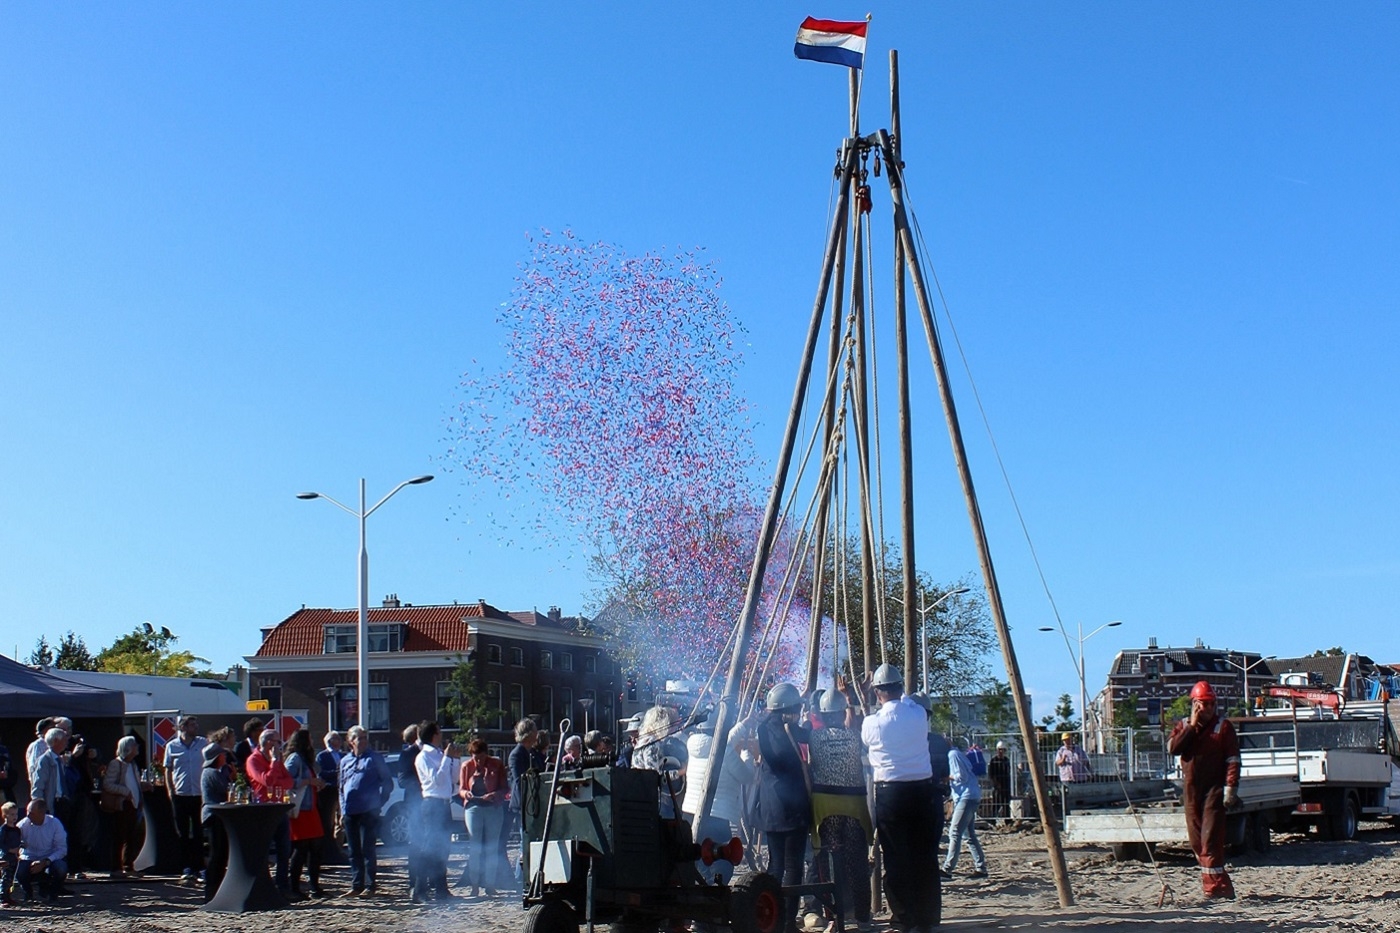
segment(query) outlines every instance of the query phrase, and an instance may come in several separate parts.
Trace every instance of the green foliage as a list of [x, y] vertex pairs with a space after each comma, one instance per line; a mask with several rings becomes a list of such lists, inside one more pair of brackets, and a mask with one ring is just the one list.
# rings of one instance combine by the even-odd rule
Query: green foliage
[[463, 730], [469, 733], [477, 732], [482, 719], [501, 715], [502, 711], [489, 709], [484, 691], [477, 684], [472, 661], [459, 654], [455, 658], [456, 664], [448, 678], [451, 688], [451, 693], [442, 709], [437, 712], [443, 730]]
[[45, 636], [41, 635], [37, 641], [34, 649], [28, 659], [28, 665], [35, 667], [47, 667], [53, 664], [54, 653]]
[[100, 651], [94, 660], [97, 670], [112, 673], [147, 674], [176, 677], [196, 677], [195, 661], [206, 661], [187, 651], [174, 651], [171, 647], [179, 638], [163, 628], [144, 631], [148, 623], [116, 639], [113, 644]]
[[931, 724], [934, 732], [947, 735], [955, 734], [960, 731], [960, 723], [954, 707], [949, 701], [934, 701], [931, 712]]
[[1071, 695], [1067, 693], [1060, 696], [1052, 716], [1043, 717], [1042, 721], [1050, 731], [1057, 733], [1067, 731], [1079, 731], [1081, 727], [1080, 721], [1075, 718], [1075, 711]]
[[96, 661], [87, 647], [83, 639], [70, 630], [63, 637], [55, 653], [54, 665], [57, 669], [81, 671], [97, 671]]
[[1144, 720], [1138, 710], [1139, 696], [1135, 693], [1130, 693], [1114, 705], [1113, 716], [1113, 724], [1115, 728], [1136, 730], [1141, 728], [1144, 724]]
[[988, 733], [999, 734], [1013, 731], [1017, 725], [1014, 703], [1009, 683], [993, 679], [982, 700], [982, 712], [987, 725]]
[[1347, 653], [1341, 646], [1335, 646], [1324, 650], [1318, 650], [1306, 656], [1310, 658], [1337, 657], [1345, 656]]
[[1170, 731], [1178, 721], [1189, 718], [1191, 711], [1191, 699], [1189, 694], [1183, 694], [1175, 699], [1163, 710], [1162, 717], [1163, 730]]

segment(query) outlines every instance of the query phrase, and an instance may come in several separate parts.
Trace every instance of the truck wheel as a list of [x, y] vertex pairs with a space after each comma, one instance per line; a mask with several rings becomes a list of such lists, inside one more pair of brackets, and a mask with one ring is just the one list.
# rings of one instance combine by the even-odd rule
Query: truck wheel
[[1129, 843], [1112, 843], [1112, 853], [1116, 862], [1127, 862], [1131, 861], [1142, 862], [1150, 862], [1152, 849], [1150, 844], [1141, 842], [1133, 842]]
[[1333, 814], [1332, 837], [1335, 839], [1345, 841], [1354, 839], [1357, 833], [1359, 819], [1355, 797], [1347, 793], [1343, 798], [1341, 805], [1337, 812]]
[[783, 925], [783, 898], [781, 886], [777, 879], [766, 873], [755, 873], [744, 878], [733, 887], [730, 899], [730, 924], [732, 933], [776, 933]]
[[578, 933], [578, 921], [573, 911], [566, 903], [556, 900], [551, 900], [536, 905], [530, 908], [526, 915], [523, 933]]

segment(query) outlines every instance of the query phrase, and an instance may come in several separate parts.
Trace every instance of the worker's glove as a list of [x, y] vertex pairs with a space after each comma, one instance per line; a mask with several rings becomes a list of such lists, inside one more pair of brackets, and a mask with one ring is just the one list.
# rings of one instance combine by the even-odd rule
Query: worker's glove
[[1239, 804], [1240, 800], [1236, 787], [1227, 785], [1224, 789], [1223, 796], [1223, 801], [1226, 808], [1234, 808]]

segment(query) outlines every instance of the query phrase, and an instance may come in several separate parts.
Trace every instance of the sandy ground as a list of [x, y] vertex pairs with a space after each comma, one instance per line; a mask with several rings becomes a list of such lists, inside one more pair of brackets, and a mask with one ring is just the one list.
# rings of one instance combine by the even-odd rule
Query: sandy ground
[[[1230, 868], [1239, 897], [1235, 902], [1204, 901], [1194, 862], [1184, 850], [1161, 852], [1156, 867], [1142, 863], [1115, 864], [1107, 851], [1092, 846], [1066, 850], [1076, 906], [1060, 909], [1040, 835], [1030, 832], [985, 833], [991, 877], [986, 881], [956, 880], [945, 888], [944, 929], [959, 931], [1003, 930], [1184, 931], [1400, 931], [1400, 831], [1388, 824], [1367, 824], [1354, 842], [1322, 842], [1305, 836], [1278, 836], [1268, 855], [1236, 857]], [[421, 933], [445, 930], [496, 933], [522, 930], [524, 916], [517, 900], [464, 900], [447, 907], [414, 907], [406, 901], [402, 858], [389, 856], [381, 861], [381, 882], [388, 894], [372, 899], [306, 901], [282, 911], [246, 915], [212, 914], [199, 909], [201, 895], [166, 878], [75, 883], [59, 907], [21, 905], [3, 912], [5, 930], [47, 931], [92, 930], [101, 933], [242, 933], [348, 933], [392, 929]], [[324, 885], [337, 894], [349, 887], [345, 869], [328, 869]], [[958, 872], [970, 872], [965, 852]], [[455, 852], [451, 877], [459, 868]]]

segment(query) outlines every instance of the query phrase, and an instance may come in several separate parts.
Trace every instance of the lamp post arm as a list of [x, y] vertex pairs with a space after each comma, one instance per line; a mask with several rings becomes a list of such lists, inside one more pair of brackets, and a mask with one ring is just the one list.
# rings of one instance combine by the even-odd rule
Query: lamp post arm
[[357, 518], [361, 517], [359, 512], [345, 505], [332, 497], [322, 493], [317, 493], [315, 497], [327, 501], [351, 515]]
[[400, 483], [378, 501], [374, 506], [370, 508], [363, 514], [366, 519], [371, 515], [397, 493], [408, 485], [412, 484], [413, 480], [407, 480]]

